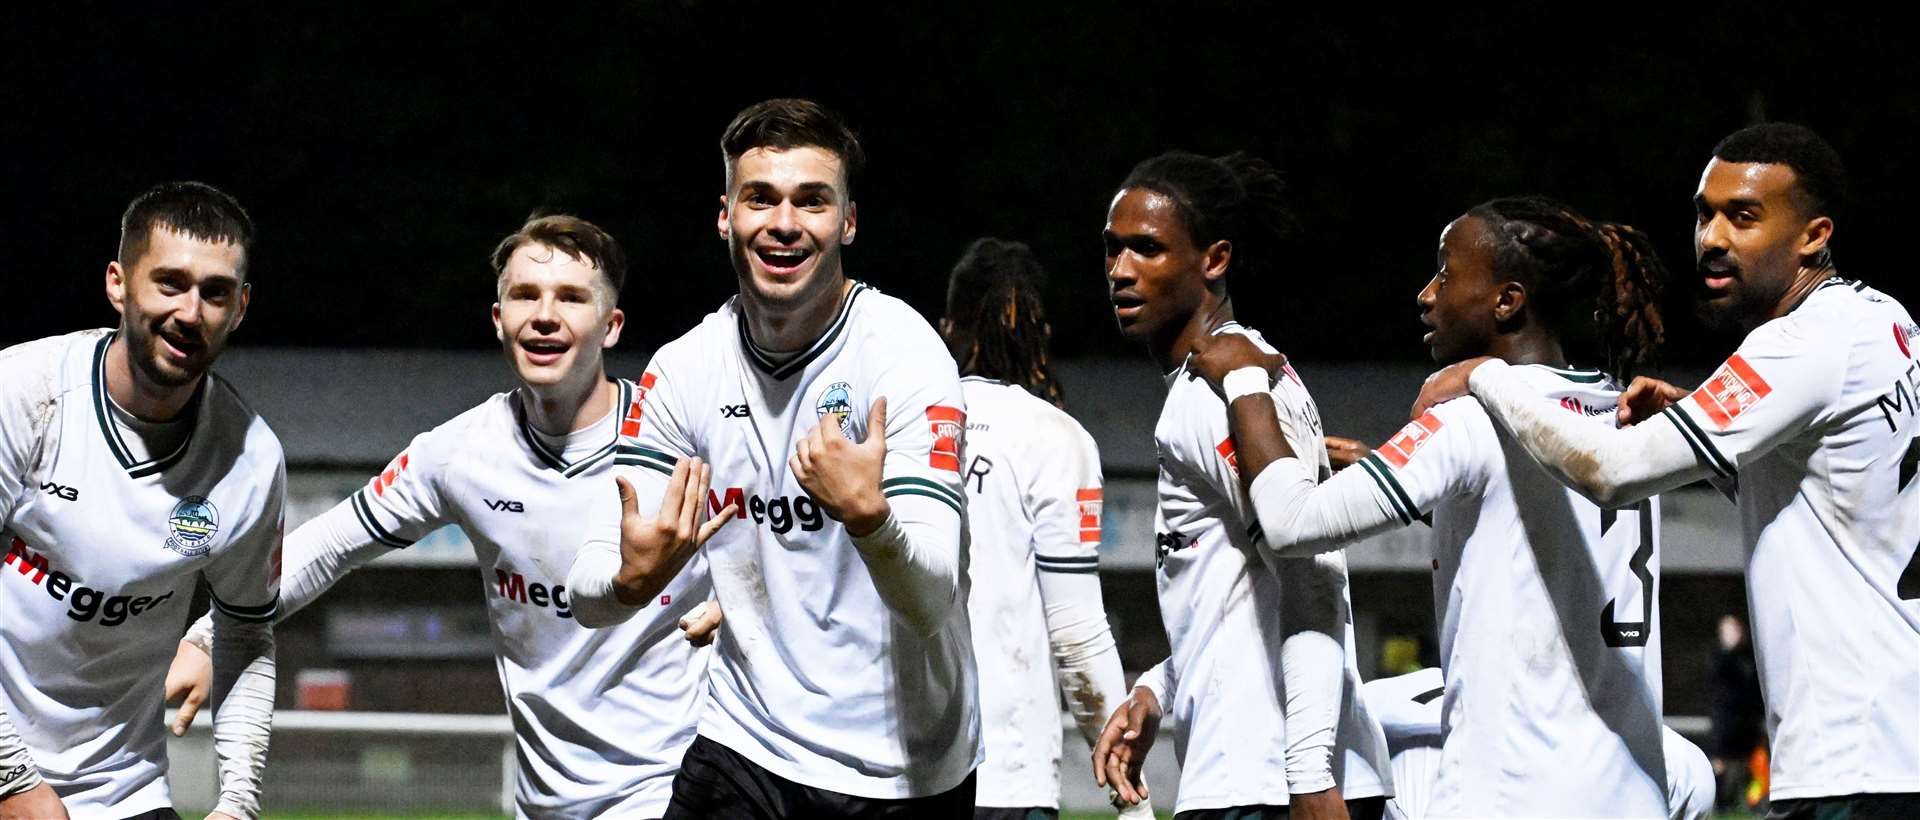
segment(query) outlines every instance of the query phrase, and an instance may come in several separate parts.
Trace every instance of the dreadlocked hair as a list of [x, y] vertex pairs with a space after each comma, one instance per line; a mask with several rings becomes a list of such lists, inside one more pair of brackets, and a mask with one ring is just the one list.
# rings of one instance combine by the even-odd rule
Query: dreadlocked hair
[[1156, 192], [1170, 199], [1196, 247], [1203, 249], [1222, 239], [1232, 244], [1228, 280], [1236, 276], [1267, 276], [1275, 274], [1286, 247], [1296, 233], [1296, 222], [1287, 204], [1285, 183], [1277, 170], [1264, 160], [1241, 151], [1213, 159], [1184, 151], [1170, 151], [1136, 164], [1119, 189], [1137, 188]]
[[945, 314], [949, 324], [949, 340], [962, 376], [979, 376], [1019, 386], [1058, 407], [1064, 407], [1064, 392], [1049, 365], [1047, 356], [1050, 334], [1040, 294], [1047, 274], [1027, 244], [993, 238], [982, 238], [972, 242], [951, 273]]
[[1523, 283], [1543, 323], [1565, 343], [1599, 359], [1609, 373], [1625, 381], [1639, 367], [1655, 362], [1665, 334], [1659, 305], [1668, 275], [1646, 234], [1626, 224], [1591, 221], [1567, 205], [1541, 196], [1497, 198], [1467, 212], [1486, 223], [1494, 240], [1494, 273]]

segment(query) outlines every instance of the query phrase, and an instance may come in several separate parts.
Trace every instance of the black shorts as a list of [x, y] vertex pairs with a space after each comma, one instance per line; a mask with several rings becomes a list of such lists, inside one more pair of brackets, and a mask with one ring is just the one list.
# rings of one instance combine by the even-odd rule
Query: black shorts
[[1766, 820], [1909, 820], [1920, 817], [1920, 793], [1897, 793], [1893, 794], [1862, 794], [1772, 801]]
[[1054, 808], [1037, 807], [1021, 808], [997, 807], [975, 807], [973, 815], [974, 820], [1059, 820], [1059, 811]]
[[[1289, 806], [1260, 805], [1217, 809], [1195, 810], [1177, 813], [1174, 820], [1287, 820], [1290, 816]], [[1350, 820], [1380, 820], [1384, 815], [1386, 797], [1371, 797], [1345, 801], [1349, 812]]]
[[730, 820], [775, 820], [779, 818], [869, 818], [911, 820], [971, 820], [974, 813], [975, 775], [971, 772], [959, 786], [940, 794], [920, 798], [888, 799], [865, 798], [807, 786], [777, 776], [723, 745], [698, 735], [686, 752], [675, 780], [665, 820], [704, 820], [715, 817]]

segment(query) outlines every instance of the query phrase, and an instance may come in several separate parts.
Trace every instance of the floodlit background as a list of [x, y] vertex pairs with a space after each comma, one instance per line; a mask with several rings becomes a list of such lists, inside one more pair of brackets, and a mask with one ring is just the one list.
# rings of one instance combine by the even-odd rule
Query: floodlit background
[[[1813, 20], [1732, 4], [1651, 10], [1573, 5], [1344, 14], [1255, 3], [1025, 3], [995, 0], [954, 6], [706, 3], [209, 5], [173, 8], [77, 3], [12, 11], [0, 40], [0, 260], [11, 308], [0, 320], [0, 345], [113, 322], [100, 282], [128, 199], [162, 179], [201, 178], [237, 195], [259, 223], [252, 312], [222, 367], [288, 443], [295, 524], [345, 496], [413, 436], [511, 384], [488, 325], [490, 248], [533, 211], [570, 211], [610, 229], [632, 257], [617, 375], [637, 376], [652, 349], [681, 333], [730, 294], [734, 282], [713, 227], [722, 175], [716, 137], [735, 110], [767, 96], [810, 95], [843, 112], [862, 134], [871, 162], [855, 193], [861, 220], [848, 271], [938, 317], [949, 267], [975, 236], [1028, 241], [1052, 271], [1046, 294], [1070, 406], [1101, 443], [1109, 481], [1103, 583], [1125, 663], [1135, 673], [1164, 653], [1151, 577], [1151, 427], [1161, 388], [1151, 365], [1112, 329], [1097, 236], [1112, 189], [1135, 161], [1169, 148], [1257, 152], [1283, 167], [1304, 229], [1279, 280], [1236, 282], [1235, 310], [1291, 355], [1320, 400], [1329, 432], [1379, 441], [1396, 429], [1427, 368], [1412, 298], [1430, 274], [1439, 228], [1471, 205], [1499, 194], [1543, 193], [1650, 231], [1674, 273], [1666, 376], [1695, 381], [1732, 348], [1689, 320], [1691, 191], [1715, 141], [1762, 118], [1802, 121], [1832, 139], [1853, 172], [1855, 207], [1839, 221], [1839, 269], [1918, 305], [1898, 204], [1920, 162], [1920, 99], [1903, 27], [1839, 10]], [[492, 576], [450, 530], [352, 576], [281, 630], [281, 707], [340, 707], [381, 727], [419, 726], [414, 734], [376, 735], [283, 719], [269, 773], [268, 806], [291, 808], [497, 807], [501, 758], [484, 717], [502, 712], [481, 601]], [[1732, 509], [1705, 490], [1684, 490], [1668, 500], [1662, 594], [1667, 712], [1698, 739], [1714, 621], [1746, 610]], [[1353, 552], [1355, 620], [1368, 676], [1434, 658], [1427, 558], [1412, 529]], [[482, 716], [466, 723], [381, 717], [391, 712]], [[1157, 767], [1156, 798], [1171, 807], [1171, 760]], [[1096, 799], [1071, 750], [1066, 781]], [[181, 777], [206, 766], [182, 750]]]

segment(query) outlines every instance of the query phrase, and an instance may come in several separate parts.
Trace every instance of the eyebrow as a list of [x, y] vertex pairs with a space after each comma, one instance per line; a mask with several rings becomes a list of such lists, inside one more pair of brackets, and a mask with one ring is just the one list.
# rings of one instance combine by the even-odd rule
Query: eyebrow
[[[182, 268], [167, 266], [158, 266], [150, 270], [149, 277], [157, 277], [163, 275], [193, 278], [193, 272]], [[237, 276], [217, 274], [203, 277], [198, 284], [223, 283], [242, 284], [241, 278]]]
[[[1743, 208], [1757, 210], [1764, 210], [1764, 204], [1761, 200], [1748, 197], [1737, 197], [1725, 201], [1723, 208]], [[1703, 194], [1697, 194], [1692, 198], [1696, 207], [1707, 207], [1708, 203]]]
[[[812, 181], [799, 184], [794, 193], [801, 194], [818, 193], [823, 191], [831, 193], [835, 189], [831, 183]], [[773, 183], [761, 180], [749, 180], [741, 183], [740, 188], [744, 190], [752, 189], [774, 191], [780, 190]]]

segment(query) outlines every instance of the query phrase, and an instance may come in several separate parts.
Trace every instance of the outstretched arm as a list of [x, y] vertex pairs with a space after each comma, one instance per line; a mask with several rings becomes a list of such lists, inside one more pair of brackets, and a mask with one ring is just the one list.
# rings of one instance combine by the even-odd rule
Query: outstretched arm
[[[1188, 363], [1228, 404], [1229, 429], [1238, 454], [1239, 478], [1250, 499], [1264, 536], [1255, 545], [1269, 557], [1298, 557], [1340, 549], [1363, 538], [1411, 522], [1384, 492], [1377, 475], [1386, 465], [1363, 465], [1361, 470], [1343, 471], [1322, 484], [1311, 465], [1297, 456], [1280, 422], [1278, 408], [1270, 392], [1271, 380], [1287, 364], [1284, 355], [1266, 353], [1244, 335], [1222, 334], [1211, 337]], [[1339, 440], [1349, 463], [1364, 462], [1368, 451], [1356, 442]]]
[[1707, 463], [1697, 458], [1681, 424], [1644, 423], [1616, 429], [1567, 412], [1524, 383], [1504, 361], [1483, 357], [1454, 364], [1429, 378], [1416, 407], [1416, 415], [1434, 404], [1468, 392], [1480, 401], [1492, 418], [1528, 451], [1529, 455], [1558, 480], [1603, 508], [1622, 507], [1714, 474]]

